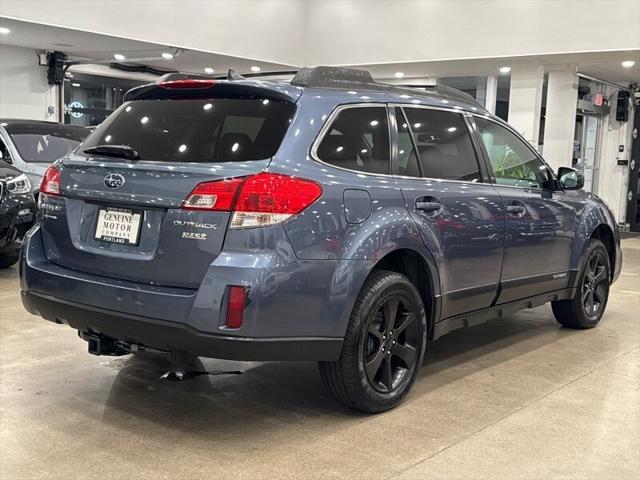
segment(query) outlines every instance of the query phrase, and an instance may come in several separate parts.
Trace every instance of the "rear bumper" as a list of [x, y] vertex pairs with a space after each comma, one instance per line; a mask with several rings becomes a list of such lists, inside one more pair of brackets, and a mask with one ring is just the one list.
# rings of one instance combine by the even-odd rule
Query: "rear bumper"
[[[278, 252], [268, 251], [262, 253], [227, 250], [210, 266], [198, 290], [144, 284], [81, 272], [61, 266], [48, 260], [43, 249], [42, 230], [36, 226], [26, 237], [20, 264], [22, 299], [27, 310], [53, 322], [66, 324], [80, 331], [101, 335], [123, 342], [161, 350], [181, 351], [207, 357], [240, 360], [335, 360], [339, 357], [346, 326], [355, 295], [344, 287], [356, 270], [352, 261], [338, 269], [335, 261], [300, 261], [284, 249], [287, 244], [281, 241]], [[228, 285], [244, 285], [248, 293], [243, 325], [237, 329], [228, 329], [225, 324]], [[288, 266], [286, 272], [282, 272], [282, 265]], [[283, 256], [289, 260], [284, 264]]]
[[199, 356], [242, 361], [280, 361], [293, 360], [334, 361], [339, 357], [342, 346], [342, 339], [330, 338], [299, 338], [295, 337], [277, 338], [258, 338], [223, 336], [199, 331], [184, 324], [142, 317], [79, 304], [32, 292], [23, 292], [22, 297], [23, 304], [29, 313], [40, 316], [47, 320], [61, 324], [66, 324], [78, 331], [101, 335], [127, 343], [172, 352], [185, 352]]

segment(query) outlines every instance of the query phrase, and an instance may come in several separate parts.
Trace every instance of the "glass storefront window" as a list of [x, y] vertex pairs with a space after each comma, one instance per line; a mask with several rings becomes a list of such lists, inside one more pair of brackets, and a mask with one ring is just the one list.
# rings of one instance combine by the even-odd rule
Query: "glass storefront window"
[[64, 123], [89, 127], [97, 126], [109, 115], [123, 103], [124, 94], [130, 89], [149, 82], [78, 73], [72, 73], [64, 80]]

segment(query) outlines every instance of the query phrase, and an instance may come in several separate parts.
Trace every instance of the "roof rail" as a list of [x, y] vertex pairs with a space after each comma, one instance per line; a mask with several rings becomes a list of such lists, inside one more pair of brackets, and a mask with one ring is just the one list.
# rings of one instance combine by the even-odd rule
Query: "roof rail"
[[291, 85], [303, 87], [338, 87], [346, 84], [369, 85], [378, 85], [373, 79], [370, 73], [365, 70], [340, 67], [316, 66], [318, 67], [304, 67], [298, 71], [291, 81]]
[[398, 92], [421, 92], [428, 95], [433, 94], [475, 105], [481, 106], [474, 97], [454, 88], [439, 84], [431, 85], [386, 84], [376, 82], [368, 71], [364, 70], [341, 67], [319, 66], [315, 67], [304, 67], [299, 70], [283, 71], [269, 71], [253, 73], [239, 74], [231, 68], [225, 75], [213, 76], [179, 72], [168, 73], [156, 80], [155, 84], [170, 81], [189, 79], [209, 79], [235, 81], [248, 80], [255, 78], [274, 76], [294, 75], [290, 83], [294, 86], [305, 87], [330, 88], [364, 88], [372, 90], [394, 90]]

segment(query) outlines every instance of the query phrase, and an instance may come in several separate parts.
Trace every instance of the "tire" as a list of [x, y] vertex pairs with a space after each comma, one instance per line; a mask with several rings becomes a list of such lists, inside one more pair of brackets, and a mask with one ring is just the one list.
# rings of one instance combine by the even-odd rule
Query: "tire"
[[604, 245], [600, 240], [591, 239], [585, 252], [583, 266], [581, 270], [577, 292], [574, 298], [552, 302], [552, 310], [557, 321], [564, 326], [576, 329], [587, 329], [595, 327], [601, 319], [606, 308], [610, 286], [610, 266], [608, 253]]
[[347, 329], [340, 358], [334, 362], [320, 362], [319, 367], [322, 379], [337, 400], [351, 408], [368, 413], [378, 413], [396, 407], [410, 391], [423, 359], [426, 346], [427, 328], [425, 309], [419, 292], [407, 277], [395, 272], [379, 270], [371, 274], [362, 288], [356, 300]]
[[17, 263], [19, 259], [19, 255], [0, 254], [0, 269], [4, 269], [8, 268]]

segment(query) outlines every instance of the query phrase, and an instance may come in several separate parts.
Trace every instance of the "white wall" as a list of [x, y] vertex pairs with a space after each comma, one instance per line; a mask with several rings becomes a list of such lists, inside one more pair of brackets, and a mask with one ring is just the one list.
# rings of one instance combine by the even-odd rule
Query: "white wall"
[[[617, 95], [617, 90], [611, 87], [607, 87], [605, 93], [610, 99], [611, 107], [610, 114], [604, 117], [601, 133], [599, 152], [599, 166], [596, 193], [604, 200], [614, 213], [618, 222], [624, 222], [628, 203], [626, 196], [628, 190], [629, 166], [617, 166], [617, 158], [631, 161], [630, 152], [632, 143], [631, 138], [633, 119], [633, 110], [630, 111], [628, 122], [622, 123], [616, 121], [615, 114]], [[625, 153], [618, 153], [618, 145], [625, 145]]]
[[132, 0], [106, 0], [87, 2], [71, 0], [1, 0], [0, 5], [0, 15], [30, 21], [186, 48], [294, 65], [301, 61], [304, 50], [304, 20], [307, 8], [306, 2], [295, 0]]
[[57, 112], [52, 116], [47, 114], [47, 106], [57, 106], [57, 88], [47, 84], [46, 67], [38, 67], [38, 57], [33, 49], [11, 47], [0, 45], [0, 117], [45, 120], [57, 121]]
[[[448, 59], [477, 58], [591, 51], [622, 50], [640, 48], [640, 0], [483, 0], [200, 0], [104, 0], [81, 3], [73, 0], [1, 0], [0, 15], [25, 20], [170, 45], [292, 65], [357, 64]], [[616, 22], [605, 21], [615, 12]]]
[[[387, 1], [367, 0], [348, 0], [326, 1], [310, 1], [306, 29], [308, 41], [306, 59], [315, 64], [347, 64], [492, 57], [636, 48], [640, 47], [640, 2], [636, 0], [486, 0], [482, 1], [462, 0], [436, 0], [426, 1], [404, 0]], [[615, 22], [607, 21], [615, 13]]]

